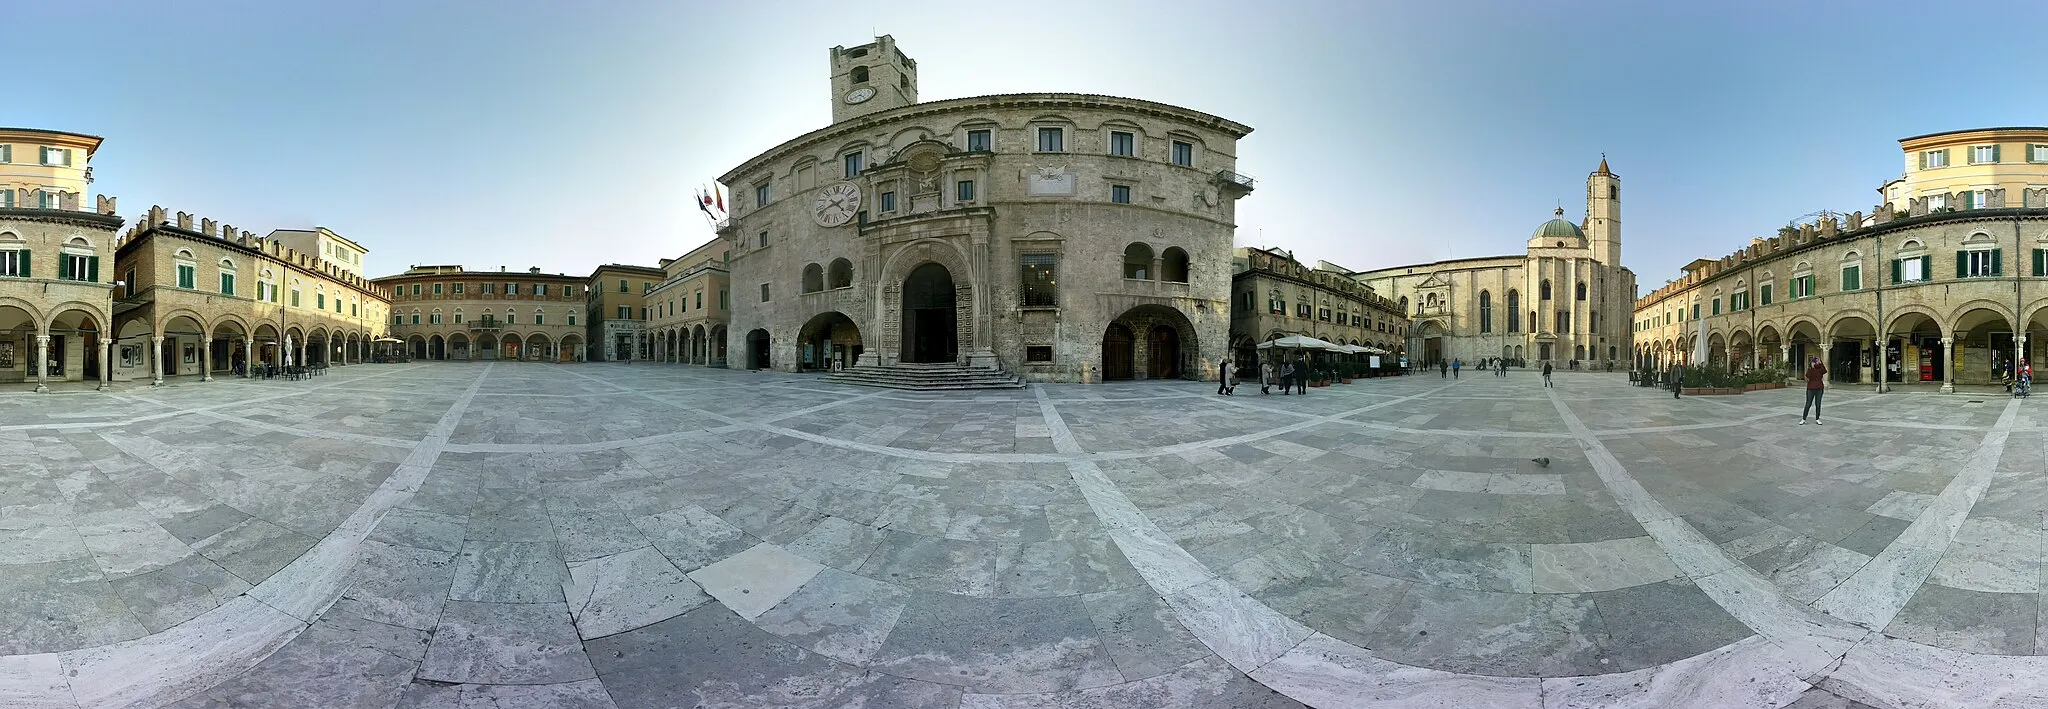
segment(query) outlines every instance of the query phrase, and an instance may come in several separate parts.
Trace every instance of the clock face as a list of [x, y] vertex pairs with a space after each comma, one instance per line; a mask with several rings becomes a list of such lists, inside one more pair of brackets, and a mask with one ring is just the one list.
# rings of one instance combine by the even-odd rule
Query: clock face
[[814, 220], [822, 227], [837, 227], [852, 221], [859, 210], [861, 198], [861, 191], [850, 182], [838, 182], [820, 190], [813, 207]]
[[845, 101], [849, 104], [858, 104], [866, 101], [872, 98], [876, 92], [874, 88], [870, 87], [862, 87], [849, 92], [845, 97]]

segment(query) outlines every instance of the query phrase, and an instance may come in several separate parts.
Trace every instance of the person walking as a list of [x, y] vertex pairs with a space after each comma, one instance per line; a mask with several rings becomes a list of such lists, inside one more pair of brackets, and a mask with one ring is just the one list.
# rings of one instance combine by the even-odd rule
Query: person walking
[[1671, 380], [1669, 384], [1675, 400], [1680, 397], [1684, 375], [1684, 369], [1683, 365], [1674, 363], [1671, 369], [1670, 374]]
[[1458, 375], [1461, 369], [1462, 363], [1461, 359], [1453, 359], [1450, 366], [1452, 372], [1453, 378], [1458, 378]]
[[1279, 369], [1279, 382], [1283, 391], [1283, 395], [1291, 394], [1294, 367], [1292, 362], [1283, 362]]
[[1230, 355], [1226, 353], [1218, 363], [1219, 385], [1217, 395], [1230, 395], [1233, 373], [1233, 363]]
[[1806, 421], [1806, 410], [1811, 408], [1815, 425], [1821, 425], [1820, 414], [1820, 406], [1825, 384], [1824, 378], [1828, 370], [1821, 364], [1819, 357], [1810, 357], [1810, 365], [1804, 375], [1807, 382], [1805, 404], [1802, 409], [1802, 417], [1798, 425], [1804, 425]]
[[1439, 362], [1440, 376], [1443, 378], [1449, 378], [1449, 362], [1441, 360]]
[[1505, 378], [1507, 370], [1507, 359], [1503, 358], [1495, 362], [1498, 372], [1498, 376]]
[[1543, 386], [1547, 388], [1552, 386], [1552, 380], [1553, 368], [1550, 360], [1545, 360], [1541, 372], [1543, 380]]
[[1262, 362], [1258, 372], [1261, 391], [1262, 395], [1270, 395], [1270, 388], [1275, 374], [1273, 365], [1269, 362]]

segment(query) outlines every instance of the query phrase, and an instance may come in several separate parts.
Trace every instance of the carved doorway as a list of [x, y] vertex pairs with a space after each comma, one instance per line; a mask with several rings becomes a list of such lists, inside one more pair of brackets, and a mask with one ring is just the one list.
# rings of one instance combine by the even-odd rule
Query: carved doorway
[[1134, 335], [1130, 328], [1120, 323], [1110, 323], [1103, 341], [1103, 354], [1102, 375], [1105, 380], [1126, 380], [1134, 378]]
[[913, 363], [944, 363], [957, 361], [957, 320], [955, 287], [950, 272], [941, 264], [928, 262], [913, 269], [905, 280], [902, 292], [902, 361]]

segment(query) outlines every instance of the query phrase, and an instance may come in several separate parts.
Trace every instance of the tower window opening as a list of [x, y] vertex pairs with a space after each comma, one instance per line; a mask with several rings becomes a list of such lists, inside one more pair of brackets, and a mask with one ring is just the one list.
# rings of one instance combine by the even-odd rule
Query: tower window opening
[[856, 83], [864, 83], [869, 81], [870, 75], [868, 67], [864, 66], [857, 66], [852, 69], [851, 76], [851, 80]]

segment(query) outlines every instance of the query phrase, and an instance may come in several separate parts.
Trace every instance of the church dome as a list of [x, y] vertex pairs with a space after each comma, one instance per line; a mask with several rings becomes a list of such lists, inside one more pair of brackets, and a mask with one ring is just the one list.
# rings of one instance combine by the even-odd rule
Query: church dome
[[1563, 219], [1563, 210], [1559, 207], [1554, 213], [1554, 218], [1542, 224], [1534, 233], [1530, 239], [1535, 240], [1566, 238], [1579, 239], [1584, 238], [1583, 232], [1577, 225]]

